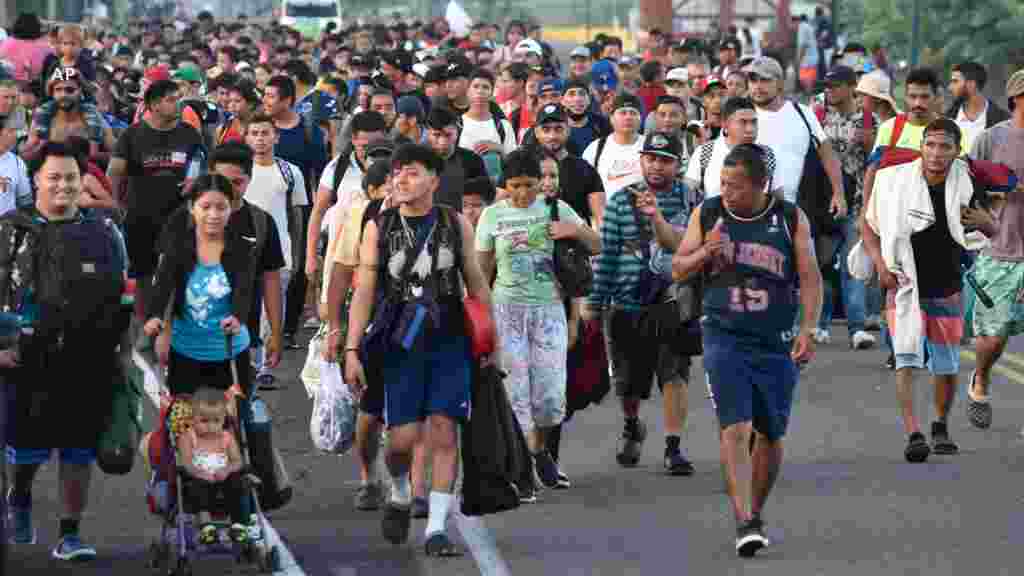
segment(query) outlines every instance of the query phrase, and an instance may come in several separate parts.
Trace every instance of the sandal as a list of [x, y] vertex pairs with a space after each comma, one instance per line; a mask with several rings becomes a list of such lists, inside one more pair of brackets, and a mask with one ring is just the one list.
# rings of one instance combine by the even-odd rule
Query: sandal
[[966, 408], [969, 421], [976, 428], [984, 430], [990, 428], [992, 421], [992, 408], [990, 400], [990, 396], [975, 396], [973, 389], [976, 378], [976, 370], [972, 370], [970, 374], [967, 395], [967, 401]]
[[211, 545], [217, 542], [217, 527], [213, 524], [207, 524], [201, 527], [199, 535], [199, 542], [204, 545]]
[[428, 557], [439, 557], [443, 558], [452, 557], [461, 557], [463, 553], [448, 537], [443, 531], [430, 536], [426, 541], [425, 546], [425, 552]]

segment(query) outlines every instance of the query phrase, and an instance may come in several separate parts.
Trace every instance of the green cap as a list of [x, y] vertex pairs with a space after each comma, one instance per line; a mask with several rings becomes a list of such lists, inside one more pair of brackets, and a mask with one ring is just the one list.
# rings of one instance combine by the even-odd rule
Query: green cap
[[194, 67], [190, 66], [186, 66], [175, 70], [172, 75], [172, 79], [180, 81], [184, 81], [192, 83], [201, 83], [202, 79], [198, 70]]

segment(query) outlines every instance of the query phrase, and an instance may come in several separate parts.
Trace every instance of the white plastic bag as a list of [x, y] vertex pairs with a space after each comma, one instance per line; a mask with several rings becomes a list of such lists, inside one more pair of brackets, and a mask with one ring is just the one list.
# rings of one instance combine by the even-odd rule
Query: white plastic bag
[[322, 357], [321, 347], [327, 333], [327, 325], [323, 323], [321, 327], [310, 341], [306, 359], [300, 374], [300, 378], [305, 386], [309, 398], [313, 399], [320, 385], [320, 377]]
[[321, 359], [319, 363], [320, 375], [320, 384], [315, 393], [310, 424], [310, 431], [314, 446], [320, 451], [342, 455], [350, 450], [354, 442], [357, 412], [355, 400], [342, 378], [340, 363], [327, 363]]

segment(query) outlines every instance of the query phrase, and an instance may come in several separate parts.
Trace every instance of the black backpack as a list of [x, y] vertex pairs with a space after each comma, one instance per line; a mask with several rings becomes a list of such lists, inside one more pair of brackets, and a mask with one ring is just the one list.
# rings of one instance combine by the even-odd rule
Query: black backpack
[[39, 220], [32, 209], [22, 209], [4, 216], [0, 221], [0, 298], [0, 310], [15, 313], [30, 295], [39, 310], [32, 326], [33, 336], [22, 351], [23, 363], [41, 362], [44, 367], [59, 351], [64, 359], [68, 355], [85, 360], [114, 354], [129, 320], [121, 306], [124, 265], [118, 246], [119, 240], [112, 221], [83, 215], [73, 222], [47, 223]]

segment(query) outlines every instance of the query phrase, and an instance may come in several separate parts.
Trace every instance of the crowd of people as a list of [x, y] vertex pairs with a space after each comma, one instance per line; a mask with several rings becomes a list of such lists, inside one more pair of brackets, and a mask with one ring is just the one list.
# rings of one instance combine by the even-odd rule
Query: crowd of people
[[[983, 96], [987, 69], [975, 62], [958, 63], [948, 81], [955, 105], [942, 110], [943, 79], [935, 69], [917, 68], [907, 74], [901, 111], [887, 67], [854, 42], [838, 48], [822, 31], [800, 31], [792, 70], [762, 48], [748, 30], [709, 43], [673, 40], [656, 30], [645, 54], [628, 54], [623, 39], [604, 35], [571, 50], [564, 66], [536, 22], [476, 23], [461, 37], [443, 21], [328, 27], [312, 41], [286, 26], [216, 21], [206, 12], [187, 26], [141, 21], [124, 34], [69, 25], [47, 31], [33, 14], [21, 14], [0, 46], [0, 280], [0, 306], [18, 319], [15, 339], [0, 352], [7, 387], [10, 539], [20, 545], [36, 542], [31, 493], [37, 469], [58, 447], [63, 507], [54, 558], [91, 559], [97, 552], [79, 534], [101, 420], [68, 436], [43, 427], [104, 399], [80, 392], [100, 388], [109, 374], [74, 372], [86, 360], [114, 356], [115, 341], [80, 337], [87, 327], [46, 289], [47, 270], [23, 253], [62, 254], [73, 239], [97, 311], [108, 287], [93, 276], [138, 285], [134, 319], [157, 343], [171, 393], [203, 400], [202, 436], [190, 436], [188, 468], [207, 483], [238, 482], [238, 447], [219, 440], [224, 414], [211, 390], [227, 390], [236, 364], [240, 383], [275, 390], [282, 353], [299, 348], [303, 326], [323, 326], [322, 358], [339, 364], [359, 403], [354, 453], [360, 479], [354, 508], [383, 511], [383, 536], [397, 545], [408, 541], [412, 517], [427, 519], [422, 543], [427, 556], [460, 555], [445, 526], [458, 501], [459, 425], [469, 419], [477, 364], [470, 299], [490, 312], [497, 349], [484, 360], [502, 367], [507, 400], [525, 437], [536, 479], [517, 486], [520, 503], [536, 503], [539, 490], [571, 490], [571, 471], [561, 467], [561, 427], [613, 389], [620, 403], [623, 424], [614, 460], [624, 469], [639, 466], [649, 431], [639, 412], [657, 382], [664, 411], [662, 466], [669, 476], [691, 476], [695, 470], [684, 444], [690, 383], [705, 389], [719, 420], [723, 474], [736, 524], [735, 551], [746, 558], [768, 545], [763, 510], [781, 468], [786, 431], [802, 369], [831, 338], [834, 312], [844, 311], [851, 349], [888, 347], [909, 463], [959, 451], [947, 425], [958, 385], [960, 348], [974, 333], [978, 362], [967, 383], [967, 417], [982, 430], [992, 424], [992, 370], [1010, 337], [1024, 331], [1021, 213], [1013, 174], [1024, 170], [1024, 70], [1013, 75], [1004, 89], [1010, 111]], [[933, 376], [935, 415], [926, 437], [914, 406], [913, 374], [924, 367]], [[233, 533], [259, 538], [243, 509], [232, 511]], [[579, 385], [597, 357], [608, 362], [597, 383]], [[46, 381], [50, 389], [28, 393], [18, 383]], [[388, 480], [379, 477], [377, 457], [383, 443]], [[975, 289], [994, 305], [974, 305]]]

